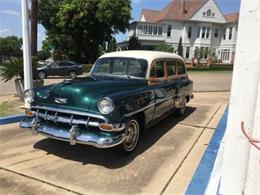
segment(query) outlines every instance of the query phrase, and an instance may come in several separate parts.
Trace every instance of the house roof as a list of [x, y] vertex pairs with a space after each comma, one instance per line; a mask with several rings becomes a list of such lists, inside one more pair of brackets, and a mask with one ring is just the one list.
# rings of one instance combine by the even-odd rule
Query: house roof
[[[164, 20], [172, 20], [183, 21], [188, 19], [192, 17], [208, 0], [192, 0], [187, 1], [183, 0], [172, 0], [167, 6], [160, 11], [156, 10], [148, 10], [146, 9], [142, 10], [142, 16], [144, 15], [146, 21], [149, 22], [156, 22]], [[184, 4], [181, 3], [185, 2], [184, 3]], [[184, 9], [181, 8], [183, 7]]]
[[225, 15], [225, 18], [228, 23], [230, 23], [237, 22], [239, 18], [239, 13], [230, 13], [232, 14]]

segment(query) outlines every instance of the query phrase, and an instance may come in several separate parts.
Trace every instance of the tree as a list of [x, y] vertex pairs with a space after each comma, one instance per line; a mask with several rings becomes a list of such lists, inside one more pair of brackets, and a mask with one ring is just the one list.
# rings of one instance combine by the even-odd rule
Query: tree
[[116, 51], [116, 39], [113, 37], [108, 43], [107, 52], [111, 52]]
[[37, 52], [37, 60], [43, 60], [43, 61], [47, 59], [51, 56], [49, 52], [42, 50], [41, 50]]
[[178, 47], [177, 51], [178, 55], [183, 56], [183, 48], [182, 41], [182, 37], [180, 37], [178, 45]]
[[140, 49], [141, 43], [138, 38], [139, 37], [137, 37], [134, 35], [130, 37], [128, 45], [128, 50], [136, 50]]
[[160, 43], [162, 44], [157, 45], [154, 50], [156, 51], [160, 51], [173, 53], [174, 52], [174, 48], [172, 46], [165, 43]]
[[124, 1], [118, 0], [63, 0], [57, 1], [51, 0], [39, 1], [39, 21], [46, 28], [48, 38], [54, 48], [54, 52], [57, 50], [72, 60], [80, 62], [92, 62], [99, 56], [100, 47], [105, 42], [111, 40], [112, 36], [120, 32], [125, 33], [129, 25], [129, 21], [131, 18], [131, 0], [125, 0]]
[[22, 39], [15, 36], [8, 36], [4, 38], [0, 38], [0, 56], [1, 60], [5, 58], [10, 59], [12, 57], [21, 57], [22, 55], [22, 48], [21, 50], [22, 43]]

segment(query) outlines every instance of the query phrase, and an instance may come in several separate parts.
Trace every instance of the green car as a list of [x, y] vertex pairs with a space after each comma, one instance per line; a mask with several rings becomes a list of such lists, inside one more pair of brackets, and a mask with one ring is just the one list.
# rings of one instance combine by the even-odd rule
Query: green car
[[186, 105], [193, 97], [193, 82], [189, 79], [185, 68], [183, 59], [179, 56], [171, 53], [147, 51], [124, 51], [105, 54], [96, 61], [89, 75], [85, 77], [66, 80], [57, 84], [29, 90], [25, 91], [25, 100], [31, 105], [29, 110], [25, 111], [29, 118], [21, 122], [21, 127], [28, 128], [32, 128], [33, 132], [42, 134], [50, 138], [70, 142], [71, 146], [77, 144], [75, 143], [90, 145], [100, 148], [108, 148], [118, 146], [123, 152], [130, 153], [135, 149], [139, 140], [140, 131], [146, 128], [150, 127], [173, 111], [177, 111], [181, 115], [185, 114]]

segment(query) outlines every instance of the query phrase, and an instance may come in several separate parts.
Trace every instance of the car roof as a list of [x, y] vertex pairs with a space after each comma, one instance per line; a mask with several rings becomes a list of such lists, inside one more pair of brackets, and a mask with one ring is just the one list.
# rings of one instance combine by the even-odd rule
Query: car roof
[[148, 61], [149, 63], [149, 64], [155, 59], [166, 58], [170, 58], [177, 59], [183, 61], [183, 58], [180, 56], [176, 54], [172, 53], [156, 51], [137, 50], [130, 50], [132, 51], [127, 50], [129, 51], [122, 51], [107, 53], [101, 56], [100, 58], [113, 57], [126, 57], [133, 58], [144, 59]]

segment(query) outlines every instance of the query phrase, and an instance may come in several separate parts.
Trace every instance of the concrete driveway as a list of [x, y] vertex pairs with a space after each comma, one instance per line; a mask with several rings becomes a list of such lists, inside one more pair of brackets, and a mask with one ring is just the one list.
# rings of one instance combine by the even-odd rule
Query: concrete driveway
[[178, 117], [173, 114], [168, 117], [153, 127], [143, 132], [142, 138], [137, 150], [131, 156], [123, 156], [115, 152], [115, 149], [98, 149], [88, 146], [79, 145], [71, 146], [68, 143], [47, 139], [40, 135], [34, 137], [29, 130], [19, 128], [17, 124], [0, 126], [0, 194], [12, 193], [27, 194], [42, 194], [46, 193], [51, 194], [142, 194], [146, 193], [155, 194], [183, 194], [186, 190], [188, 184], [195, 170], [226, 107], [229, 97], [229, 93], [225, 92], [220, 92], [216, 93], [195, 93], [195, 98], [189, 105], [187, 113], [184, 117]]

